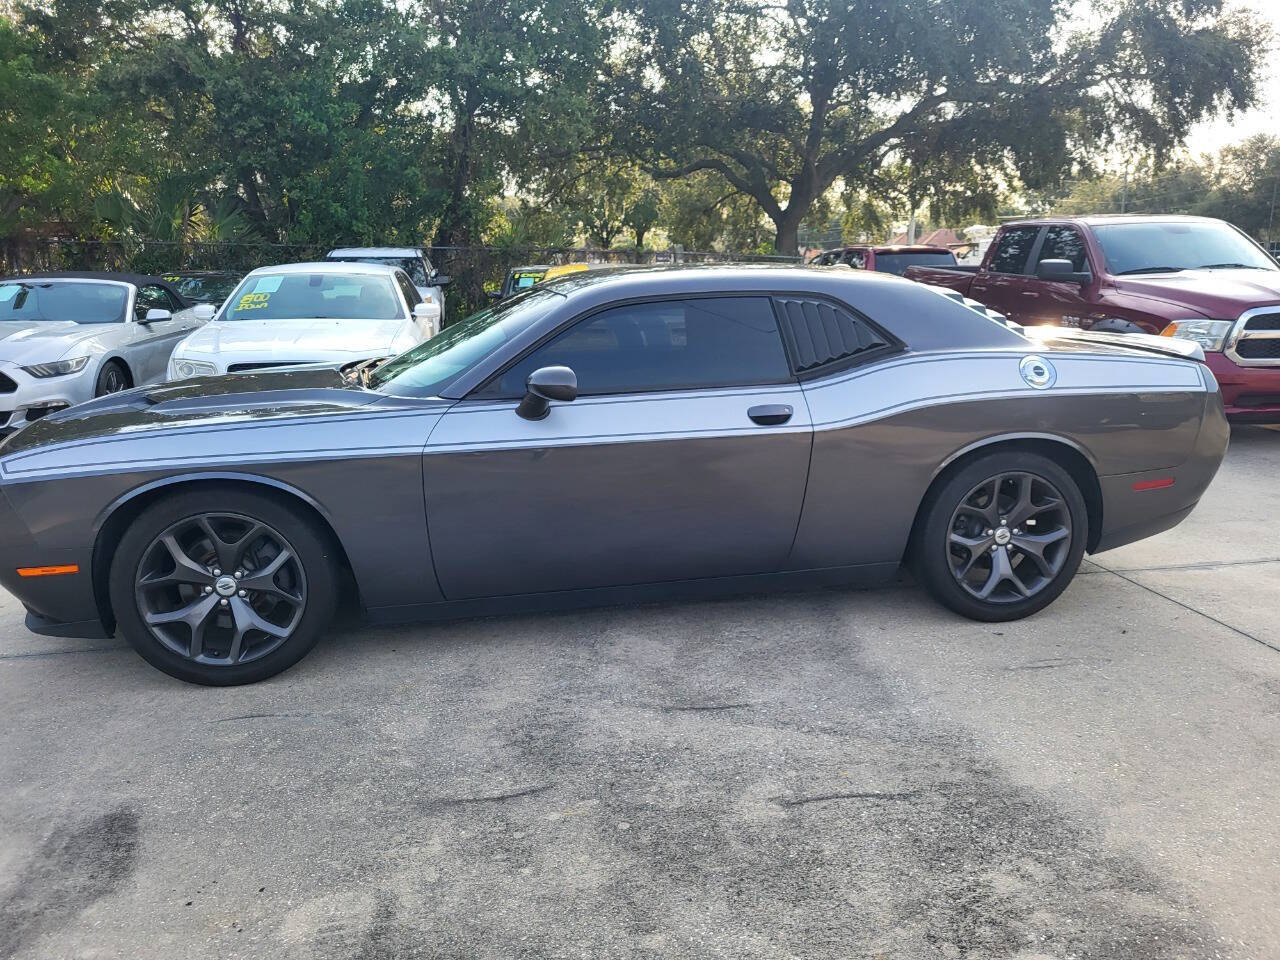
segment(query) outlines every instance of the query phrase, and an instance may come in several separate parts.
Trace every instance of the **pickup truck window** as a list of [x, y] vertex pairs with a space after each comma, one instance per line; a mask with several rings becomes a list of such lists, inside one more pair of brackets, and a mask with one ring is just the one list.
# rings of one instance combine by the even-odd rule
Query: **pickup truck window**
[[1190, 269], [1246, 268], [1277, 270], [1277, 264], [1251, 241], [1227, 224], [1214, 221], [1151, 221], [1098, 225], [1093, 228], [1111, 274], [1167, 273]]
[[1073, 227], [1065, 225], [1050, 226], [1046, 232], [1044, 240], [1037, 258], [1037, 263], [1049, 259], [1058, 259], [1071, 261], [1073, 271], [1084, 272], [1089, 270], [1084, 240], [1079, 231]]
[[885, 272], [901, 276], [908, 266], [924, 266], [953, 267], [957, 265], [954, 255], [949, 252], [906, 252], [904, 253], [877, 253], [875, 259], [875, 268], [877, 272]]
[[1034, 226], [1008, 228], [1001, 233], [996, 243], [989, 268], [993, 272], [1009, 274], [1023, 274], [1027, 272], [1027, 266], [1031, 251], [1041, 228]]

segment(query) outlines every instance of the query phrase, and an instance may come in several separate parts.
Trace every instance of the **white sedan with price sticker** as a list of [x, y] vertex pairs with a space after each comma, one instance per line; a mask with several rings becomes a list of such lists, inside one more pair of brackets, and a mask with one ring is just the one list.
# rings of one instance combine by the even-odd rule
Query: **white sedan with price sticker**
[[398, 355], [437, 333], [441, 313], [437, 305], [423, 300], [404, 271], [387, 265], [340, 262], [318, 262], [265, 267], [250, 272], [222, 305], [212, 321], [180, 342], [174, 350], [167, 371], [170, 380], [303, 364], [322, 363], [340, 365]]

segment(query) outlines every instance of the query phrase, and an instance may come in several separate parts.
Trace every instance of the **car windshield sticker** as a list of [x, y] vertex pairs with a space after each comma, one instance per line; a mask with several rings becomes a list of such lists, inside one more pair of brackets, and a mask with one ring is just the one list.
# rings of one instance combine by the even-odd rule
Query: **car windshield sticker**
[[237, 304], [236, 311], [241, 312], [267, 308], [272, 293], [279, 289], [283, 279], [281, 275], [258, 277], [254, 282], [253, 289], [242, 295]]

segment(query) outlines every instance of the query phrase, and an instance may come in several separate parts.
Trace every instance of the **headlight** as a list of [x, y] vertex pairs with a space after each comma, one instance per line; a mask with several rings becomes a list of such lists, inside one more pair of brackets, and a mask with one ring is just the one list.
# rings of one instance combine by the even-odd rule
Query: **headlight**
[[21, 367], [26, 373], [38, 378], [45, 378], [61, 376], [81, 371], [86, 365], [89, 357], [80, 357], [72, 359], [32, 365]]
[[183, 359], [172, 359], [169, 364], [168, 379], [173, 380], [185, 379], [199, 376], [212, 375], [218, 373], [214, 364]]
[[1206, 351], [1221, 351], [1225, 340], [1234, 325], [1234, 321], [1215, 320], [1188, 319], [1171, 321], [1161, 332], [1162, 336], [1191, 340], [1197, 343]]

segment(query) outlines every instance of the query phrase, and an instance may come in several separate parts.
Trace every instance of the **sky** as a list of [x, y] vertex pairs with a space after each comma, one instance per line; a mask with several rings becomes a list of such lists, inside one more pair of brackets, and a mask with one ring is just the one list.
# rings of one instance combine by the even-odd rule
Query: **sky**
[[[1234, 143], [1259, 133], [1277, 133], [1280, 128], [1280, 71], [1273, 56], [1267, 59], [1266, 75], [1262, 85], [1263, 102], [1258, 108], [1239, 115], [1233, 121], [1222, 118], [1202, 122], [1193, 128], [1186, 143], [1191, 154], [1214, 153], [1223, 146]], [[1280, 38], [1280, 3], [1275, 0], [1257, 0], [1249, 4], [1232, 4], [1232, 6], [1248, 6], [1271, 22], [1278, 38]]]

